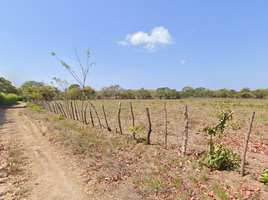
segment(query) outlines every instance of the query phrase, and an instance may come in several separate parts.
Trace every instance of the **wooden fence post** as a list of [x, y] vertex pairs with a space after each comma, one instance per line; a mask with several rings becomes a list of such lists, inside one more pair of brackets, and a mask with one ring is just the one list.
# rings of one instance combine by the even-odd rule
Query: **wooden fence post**
[[103, 115], [104, 113], [104, 117], [106, 124], [106, 128], [107, 126], [108, 131], [111, 131], [111, 129], [108, 124], [105, 112], [104, 107], [104, 105], [102, 105]]
[[150, 119], [149, 108], [147, 107], [145, 108], [146, 110], [148, 121], [148, 127], [147, 140], [147, 144], [150, 144], [150, 135], [152, 130], [151, 129], [151, 123]]
[[185, 127], [184, 134], [183, 145], [183, 149], [182, 151], [183, 155], [186, 155], [187, 146], [188, 136], [188, 114], [187, 105], [185, 105], [184, 107], [184, 111]]
[[58, 104], [62, 111], [66, 119], [67, 118], [68, 118], [66, 113], [65, 112], [65, 111], [61, 103], [59, 102]]
[[133, 112], [132, 103], [130, 102], [131, 113], [132, 117], [132, 123], [133, 127], [135, 127], [134, 116]]
[[118, 115], [118, 120], [120, 133], [123, 134], [121, 125], [120, 116], [121, 106], [121, 102], [119, 102]]
[[72, 118], [74, 120], [75, 120], [74, 109], [73, 108], [73, 104], [71, 100], [70, 102], [71, 106], [71, 110], [72, 114], [71, 112]]
[[166, 106], [166, 102], [164, 102], [164, 106], [165, 116], [165, 147], [167, 150], [167, 113]]
[[89, 107], [90, 114], [91, 122], [91, 123], [94, 128], [94, 123], [92, 113], [90, 105]]
[[86, 109], [84, 112], [84, 122], [87, 126], [86, 113]]
[[252, 115], [249, 127], [248, 132], [246, 136], [246, 139], [244, 145], [244, 149], [242, 157], [241, 169], [240, 173], [242, 177], [243, 177], [245, 173], [244, 168], [245, 161], [247, 149], [248, 142], [249, 140], [252, 127], [255, 113], [255, 110]]
[[75, 100], [73, 100], [73, 104], [76, 117], [77, 121], [79, 121], [77, 110]]

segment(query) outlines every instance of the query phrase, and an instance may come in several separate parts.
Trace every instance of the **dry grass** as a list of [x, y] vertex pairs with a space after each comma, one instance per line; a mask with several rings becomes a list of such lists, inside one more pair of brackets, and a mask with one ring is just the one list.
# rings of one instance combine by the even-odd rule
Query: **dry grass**
[[[44, 122], [48, 128], [47, 132], [42, 134], [51, 141], [59, 143], [67, 148], [73, 154], [80, 157], [86, 167], [89, 185], [94, 191], [92, 195], [106, 199], [113, 198], [131, 199], [138, 198], [153, 198], [166, 199], [170, 198], [179, 199], [225, 199], [236, 198], [240, 199], [246, 196], [253, 199], [263, 199], [267, 193], [267, 189], [258, 181], [258, 174], [262, 173], [268, 162], [268, 141], [267, 137], [268, 123], [268, 100], [224, 99], [195, 99], [167, 100], [168, 134], [168, 148], [164, 150], [164, 100], [131, 100], [133, 106], [136, 126], [145, 128], [141, 131], [137, 131], [137, 137], [147, 134], [147, 120], [145, 106], [149, 107], [152, 125], [151, 139], [152, 145], [146, 145], [135, 141], [129, 129], [132, 123], [129, 100], [92, 100], [101, 118], [102, 124], [105, 125], [101, 105], [104, 105], [111, 132], [104, 129], [97, 128], [97, 118], [93, 112], [95, 128], [77, 121], [54, 118], [55, 114], [46, 112], [38, 113], [28, 109], [28, 116]], [[217, 125], [216, 111], [228, 107], [235, 112], [222, 139], [223, 144], [236, 151], [242, 151], [244, 139], [252, 112], [256, 111], [253, 128], [248, 150], [246, 170], [249, 175], [241, 178], [237, 172], [213, 171], [198, 166], [197, 161], [208, 148], [206, 144], [209, 135], [201, 132], [205, 125]], [[183, 105], [187, 105], [189, 114], [189, 138], [187, 156], [181, 155], [182, 136], [184, 124], [182, 113]], [[119, 101], [122, 101], [121, 120], [124, 135], [118, 133], [117, 113]], [[90, 121], [89, 112], [86, 119]]]

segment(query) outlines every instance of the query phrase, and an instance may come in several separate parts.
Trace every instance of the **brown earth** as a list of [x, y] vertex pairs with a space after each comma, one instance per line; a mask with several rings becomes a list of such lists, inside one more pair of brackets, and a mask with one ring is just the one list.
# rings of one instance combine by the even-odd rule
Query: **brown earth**
[[[267, 138], [268, 114], [268, 106], [262, 102], [243, 102], [243, 107], [234, 100], [227, 100], [233, 103], [231, 108], [235, 111], [234, 121], [228, 124], [228, 128], [221, 141], [236, 152], [243, 150], [244, 137], [248, 124], [242, 121], [256, 109], [257, 114], [248, 148], [246, 174], [242, 179], [239, 172], [211, 170], [198, 165], [197, 161], [208, 148], [207, 143], [208, 135], [201, 132], [206, 123], [210, 125], [216, 124], [214, 106], [223, 103], [218, 100], [207, 100], [205, 104], [203, 99], [199, 100], [168, 101], [168, 148], [164, 149], [164, 119], [161, 114], [164, 110], [161, 106], [163, 101], [133, 101], [135, 117], [137, 125], [145, 129], [137, 132], [137, 137], [146, 134], [146, 122], [144, 112], [144, 106], [150, 104], [153, 131], [151, 137], [152, 145], [145, 145], [134, 140], [128, 128], [131, 124], [131, 117], [123, 112], [129, 113], [128, 101], [123, 101], [122, 115], [123, 135], [118, 133], [117, 120], [117, 101], [94, 101], [94, 105], [100, 109], [102, 104], [106, 105], [108, 122], [112, 128], [112, 132], [69, 119], [56, 119], [60, 115], [43, 110], [38, 112], [31, 108], [24, 108], [25, 104], [20, 104], [12, 108], [0, 110], [0, 199], [155, 199], [189, 199], [193, 200], [202, 199], [268, 199], [268, 190], [260, 180], [259, 176], [268, 166]], [[182, 133], [184, 129], [181, 107], [188, 103], [190, 113], [189, 136], [187, 156], [181, 154]], [[19, 169], [15, 168], [18, 162]], [[18, 160], [14, 159], [17, 155]], [[20, 156], [18, 152], [22, 152]]]
[[[23, 157], [28, 160], [24, 164], [24, 173], [14, 173], [9, 176], [3, 174], [1, 177], [1, 194], [0, 198], [5, 199], [16, 199], [21, 197], [24, 195], [19, 195], [21, 190], [25, 191], [25, 196], [29, 199], [90, 199], [90, 198], [83, 189], [83, 181], [80, 175], [81, 170], [71, 158], [67, 158], [66, 154], [43, 138], [41, 133], [46, 130], [46, 126], [42, 126], [42, 122], [37, 126], [25, 115], [21, 113], [25, 108], [26, 103], [22, 103], [14, 107], [0, 110], [0, 133], [2, 145], [1, 153], [4, 155], [9, 146], [15, 143], [20, 144], [23, 152]], [[1, 159], [1, 165], [2, 169], [5, 169], [4, 159]], [[21, 177], [29, 177], [24, 181], [19, 181], [15, 179], [21, 180]], [[16, 182], [25, 183], [16, 185]]]

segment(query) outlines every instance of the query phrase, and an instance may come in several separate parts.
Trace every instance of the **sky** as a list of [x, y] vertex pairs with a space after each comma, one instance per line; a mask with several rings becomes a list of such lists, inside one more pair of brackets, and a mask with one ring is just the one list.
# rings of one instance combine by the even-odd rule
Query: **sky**
[[71, 75], [50, 52], [55, 52], [57, 57], [67, 63], [78, 76], [82, 79], [82, 73], [73, 48], [75, 48], [82, 64], [86, 69], [87, 61], [86, 51], [90, 48], [90, 62], [96, 62], [89, 69], [86, 85], [98, 90], [104, 87], [117, 84], [126, 89], [156, 89], [160, 87], [167, 87], [181, 91], [183, 87], [187, 86], [208, 88], [212, 90], [218, 90], [223, 88], [234, 89], [238, 91], [245, 87], [252, 89], [267, 88], [268, 62], [268, 0], [169, 0], [165, 1], [155, 0], [100, 0], [96, 1], [84, 0], [0, 0], [0, 76], [11, 81], [14, 86], [19, 87], [26, 81], [38, 81], [49, 85], [54, 77], [67, 80], [69, 84], [77, 84]]

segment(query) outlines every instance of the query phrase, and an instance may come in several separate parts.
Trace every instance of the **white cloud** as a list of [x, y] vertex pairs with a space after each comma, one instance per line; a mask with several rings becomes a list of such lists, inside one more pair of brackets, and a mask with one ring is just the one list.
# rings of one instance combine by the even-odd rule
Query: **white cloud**
[[117, 43], [123, 46], [129, 45], [128, 44], [128, 43], [124, 41], [117, 41]]
[[181, 64], [183, 64], [187, 61], [185, 60], [183, 60], [182, 59]]
[[128, 44], [134, 45], [135, 46], [145, 44], [144, 48], [151, 52], [158, 50], [156, 48], [157, 45], [163, 45], [172, 44], [172, 38], [170, 34], [169, 35], [168, 30], [163, 27], [156, 27], [151, 31], [151, 35], [148, 35], [148, 33], [144, 33], [143, 31], [140, 31], [136, 33], [132, 34], [128, 34], [126, 37], [126, 41], [122, 41], [116, 42], [119, 44], [124, 46]]

